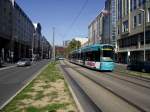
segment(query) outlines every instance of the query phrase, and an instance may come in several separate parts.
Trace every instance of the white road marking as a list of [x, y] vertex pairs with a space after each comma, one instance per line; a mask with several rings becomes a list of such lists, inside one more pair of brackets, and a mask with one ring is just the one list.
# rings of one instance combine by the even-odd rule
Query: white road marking
[[29, 79], [24, 81], [24, 83], [27, 83], [22, 87], [12, 96], [3, 104], [2, 105], [1, 107], [0, 105], [0, 112], [1, 112], [2, 108], [3, 108], [14, 98], [26, 87], [39, 75], [40, 75], [41, 72], [47, 67], [48, 67], [48, 64], [47, 64], [43, 67], [37, 72]]
[[11, 66], [2, 68], [0, 68], [0, 70], [10, 69], [11, 68], [16, 67], [16, 65]]

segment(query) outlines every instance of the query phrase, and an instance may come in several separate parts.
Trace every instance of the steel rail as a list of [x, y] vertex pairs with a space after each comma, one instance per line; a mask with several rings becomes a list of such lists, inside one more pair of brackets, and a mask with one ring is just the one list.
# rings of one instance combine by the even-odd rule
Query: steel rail
[[[87, 99], [89, 100], [92, 105], [93, 107], [94, 105], [95, 112], [103, 112], [101, 110], [92, 100], [85, 92], [76, 81], [76, 80], [73, 79], [69, 73], [63, 66], [64, 65], [60, 65], [61, 68], [67, 76], [69, 78], [70, 78], [71, 81], [75, 84], [76, 84], [76, 86], [82, 91], [79, 91], [86, 95]], [[68, 66], [67, 63], [66, 65]], [[71, 67], [70, 66], [70, 68], [71, 68]]]
[[136, 108], [142, 112], [146, 112], [147, 111], [134, 103], [130, 101], [124, 97], [115, 92], [109, 88], [107, 87], [103, 84], [97, 81], [86, 75], [84, 75], [86, 74], [82, 72], [78, 70], [77, 70], [65, 62], [64, 63], [69, 66], [74, 70], [85, 77], [93, 82], [98, 85], [102, 87], [110, 92], [118, 97], [132, 106]]
[[[119, 76], [115, 75], [111, 75], [116, 73], [114, 73], [102, 72], [105, 74], [107, 74], [107, 76], [110, 76], [114, 78], [118, 78], [117, 79], [125, 81], [136, 85], [139, 86], [149, 89], [150, 89], [150, 86], [146, 86], [145, 84], [141, 84], [134, 81], [131, 81], [127, 79], [121, 78], [122, 77], [127, 77], [128, 79], [128, 76], [123, 76], [118, 74]], [[142, 79], [142, 81], [143, 81], [143, 80]]]
[[125, 71], [126, 75], [125, 75], [122, 73], [125, 73], [118, 70], [114, 70], [115, 74], [116, 73], [118, 72], [123, 74], [124, 76], [126, 76], [131, 77], [136, 79], [145, 81], [146, 82], [150, 82], [150, 78], [145, 77], [136, 75], [126, 72]]

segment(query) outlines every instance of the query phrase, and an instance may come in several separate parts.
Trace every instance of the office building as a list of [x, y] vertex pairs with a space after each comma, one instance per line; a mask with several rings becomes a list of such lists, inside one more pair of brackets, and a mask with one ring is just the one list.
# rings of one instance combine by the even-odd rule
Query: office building
[[[117, 46], [118, 62], [123, 63], [127, 63], [131, 60], [133, 60], [144, 61], [144, 50], [145, 52], [145, 60], [150, 60], [150, 18], [150, 0], [117, 0]], [[144, 45], [144, 31], [145, 33], [145, 48]], [[145, 22], [145, 26], [144, 24]]]
[[[33, 54], [33, 52], [35, 48], [37, 49], [37, 47], [40, 48], [40, 45], [41, 41], [39, 40], [39, 36], [34, 36], [39, 34], [38, 29], [35, 29], [33, 24], [31, 20], [14, 0], [0, 0], [0, 58], [2, 58], [2, 60], [9, 62], [14, 62], [20, 59], [21, 58], [31, 58]], [[39, 49], [36, 51], [40, 52], [42, 51], [37, 51], [42, 49]]]

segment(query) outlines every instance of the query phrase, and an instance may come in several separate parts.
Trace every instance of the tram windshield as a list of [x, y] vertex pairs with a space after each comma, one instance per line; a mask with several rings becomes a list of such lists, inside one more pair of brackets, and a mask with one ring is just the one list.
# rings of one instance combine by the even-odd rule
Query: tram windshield
[[113, 54], [114, 56], [113, 50], [103, 50], [103, 54], [101, 60], [102, 61], [108, 61], [106, 62], [110, 61], [113, 61]]
[[111, 57], [101, 57], [101, 61], [104, 62], [112, 62], [113, 60], [112, 61]]

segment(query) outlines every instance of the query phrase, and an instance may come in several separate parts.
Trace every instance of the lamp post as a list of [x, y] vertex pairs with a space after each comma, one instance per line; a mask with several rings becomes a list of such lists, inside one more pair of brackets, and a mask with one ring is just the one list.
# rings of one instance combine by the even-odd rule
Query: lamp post
[[144, 61], [146, 61], [146, 55], [145, 57], [146, 52], [145, 47], [145, 39], [146, 33], [145, 28], [146, 24], [145, 11], [144, 9], [139, 9], [139, 12], [140, 10], [143, 14], [143, 27], [144, 39]]
[[53, 32], [53, 58], [55, 61], [56, 56], [55, 58], [55, 27], [52, 28]]
[[43, 59], [43, 53], [44, 47], [43, 43], [44, 41], [44, 37], [42, 37], [42, 50], [41, 55], [41, 59]]
[[32, 44], [32, 50], [31, 48], [32, 52], [32, 61], [33, 61], [34, 49], [34, 39], [36, 35], [36, 33], [33, 33]]

